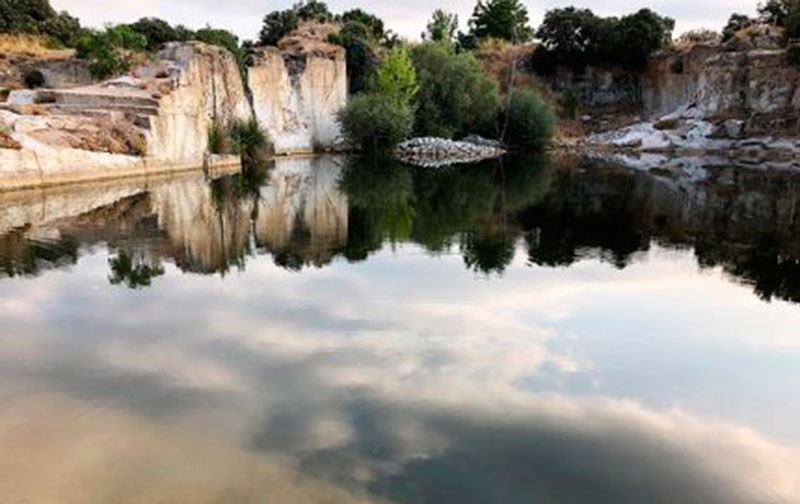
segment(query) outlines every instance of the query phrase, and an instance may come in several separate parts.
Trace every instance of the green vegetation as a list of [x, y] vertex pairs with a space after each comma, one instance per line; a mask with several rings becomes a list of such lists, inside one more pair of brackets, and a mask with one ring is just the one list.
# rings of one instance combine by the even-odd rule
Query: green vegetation
[[453, 41], [457, 31], [459, 22], [457, 15], [445, 12], [441, 9], [436, 9], [433, 13], [431, 19], [427, 25], [426, 30], [422, 35], [423, 40], [435, 42], [443, 42], [450, 43]]
[[759, 14], [762, 21], [771, 24], [785, 28], [787, 37], [790, 39], [800, 38], [800, 0], [769, 0], [759, 6]]
[[535, 150], [543, 148], [551, 137], [555, 127], [556, 117], [551, 107], [536, 90], [532, 89], [513, 90], [506, 112], [508, 123], [506, 139], [509, 145], [525, 150]]
[[346, 52], [347, 68], [350, 94], [362, 91], [365, 87], [370, 73], [377, 63], [378, 59], [376, 49], [377, 43], [372, 32], [368, 26], [356, 21], [347, 21], [342, 26], [339, 32], [330, 35], [329, 42], [345, 48]]
[[255, 119], [250, 119], [246, 121], [235, 120], [225, 125], [214, 122], [209, 129], [208, 136], [208, 152], [215, 154], [241, 155], [243, 165], [250, 166], [264, 160], [271, 151], [271, 146], [267, 136]]
[[722, 41], [724, 42], [733, 38], [736, 33], [752, 25], [758, 21], [746, 15], [736, 13], [732, 14], [722, 32]]
[[596, 66], [610, 66], [619, 65], [635, 70], [641, 69], [655, 52], [670, 45], [675, 22], [671, 18], [663, 17], [648, 9], [643, 9], [633, 14], [618, 18], [603, 18], [595, 15], [591, 10], [568, 7], [548, 11], [537, 33], [540, 42], [533, 59], [533, 69], [540, 73], [550, 73], [558, 66], [567, 66], [579, 70], [590, 64]]
[[492, 81], [485, 76], [481, 67], [472, 53], [466, 52], [457, 53], [452, 46], [441, 43], [426, 43], [413, 48], [412, 57], [419, 81], [419, 89], [416, 100], [415, 134], [422, 136], [439, 136], [449, 138], [459, 137], [472, 133], [476, 133], [486, 136], [497, 136], [497, 117], [499, 106], [498, 90]]
[[47, 36], [55, 46], [74, 47], [83, 31], [78, 20], [64, 11], [56, 12], [50, 4], [49, 0], [0, 0], [0, 33], [23, 33]]
[[531, 40], [536, 32], [529, 26], [528, 11], [520, 0], [479, 0], [469, 22], [471, 35], [479, 39], [484, 38], [492, 38], [501, 39], [517, 43]]
[[412, 130], [414, 120], [414, 116], [411, 109], [390, 96], [374, 93], [365, 92], [355, 96], [349, 102], [338, 114], [337, 119], [341, 125], [343, 134], [346, 140], [352, 144], [360, 146], [364, 150], [373, 152], [394, 147], [399, 142], [408, 137]]
[[680, 44], [713, 44], [718, 42], [721, 40], [721, 36], [718, 32], [708, 29], [701, 28], [701, 29], [692, 30], [685, 32], [678, 37], [677, 42]]
[[108, 259], [111, 272], [109, 278], [109, 282], [113, 285], [124, 285], [131, 289], [137, 290], [151, 285], [152, 279], [164, 275], [165, 271], [163, 267], [156, 261], [147, 259], [144, 254], [135, 254], [127, 250], [120, 250], [116, 256]]
[[136, 53], [146, 50], [147, 44], [147, 39], [126, 25], [108, 26], [104, 31], [91, 31], [81, 37], [77, 43], [77, 56], [91, 61], [90, 70], [94, 78], [103, 79], [128, 71], [132, 66]]
[[419, 89], [416, 70], [406, 49], [402, 47], [396, 47], [388, 52], [375, 71], [370, 81], [369, 88], [371, 92], [385, 96], [392, 100], [399, 106], [411, 107]]

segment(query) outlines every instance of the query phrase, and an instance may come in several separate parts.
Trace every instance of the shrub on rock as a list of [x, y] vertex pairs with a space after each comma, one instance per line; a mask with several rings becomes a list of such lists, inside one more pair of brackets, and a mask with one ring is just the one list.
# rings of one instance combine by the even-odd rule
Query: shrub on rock
[[399, 103], [391, 97], [373, 93], [365, 93], [355, 96], [337, 115], [337, 119], [341, 125], [344, 137], [347, 141], [368, 151], [375, 151], [384, 148], [392, 148], [410, 134], [413, 126], [414, 116], [410, 108]]
[[538, 92], [532, 89], [514, 90], [509, 102], [507, 112], [507, 143], [517, 149], [530, 150], [537, 150], [546, 146], [553, 133], [556, 120], [552, 107], [544, 100]]

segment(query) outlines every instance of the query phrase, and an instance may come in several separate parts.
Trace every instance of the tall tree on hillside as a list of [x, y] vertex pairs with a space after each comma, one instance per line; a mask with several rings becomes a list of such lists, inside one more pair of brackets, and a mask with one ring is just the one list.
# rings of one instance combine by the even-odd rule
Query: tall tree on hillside
[[471, 33], [478, 38], [485, 38], [489, 37], [502, 39], [514, 42], [523, 42], [531, 40], [534, 35], [534, 31], [528, 24], [529, 20], [527, 10], [520, 0], [479, 0], [469, 22]]
[[332, 20], [333, 16], [325, 3], [317, 0], [304, 0], [294, 5], [293, 10], [297, 11], [298, 18], [303, 21], [308, 21], [327, 22]]
[[723, 42], [732, 39], [738, 31], [742, 30], [754, 24], [757, 21], [744, 14], [734, 13], [730, 17], [722, 32], [722, 38]]
[[437, 42], [441, 42], [445, 41], [450, 42], [454, 39], [459, 23], [458, 16], [455, 14], [448, 13], [441, 9], [436, 9], [433, 13], [431, 20], [427, 23], [426, 31], [423, 35], [423, 39]]
[[765, 22], [786, 28], [788, 37], [795, 38], [800, 37], [800, 0], [768, 0], [767, 2], [759, 6], [759, 14], [762, 20]]
[[359, 23], [366, 27], [371, 35], [375, 42], [379, 42], [385, 37], [386, 33], [384, 23], [380, 18], [359, 8], [355, 8], [345, 12], [338, 19], [343, 25], [350, 22], [354, 22]]
[[147, 49], [151, 51], [158, 49], [163, 44], [167, 42], [178, 40], [178, 33], [168, 22], [158, 18], [152, 17], [147, 18], [142, 18], [130, 25], [132, 29], [146, 37], [148, 41]]
[[263, 25], [260, 32], [259, 41], [261, 45], [266, 45], [275, 46], [284, 36], [298, 28], [299, 17], [295, 9], [288, 9], [281, 11], [275, 11], [267, 14], [263, 20]]

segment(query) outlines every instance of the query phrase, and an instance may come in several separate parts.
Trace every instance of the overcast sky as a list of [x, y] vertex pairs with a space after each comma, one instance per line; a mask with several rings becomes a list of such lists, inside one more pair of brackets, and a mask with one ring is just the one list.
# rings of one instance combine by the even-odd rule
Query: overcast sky
[[[260, 28], [262, 18], [268, 12], [289, 7], [296, 0], [52, 0], [53, 5], [60, 10], [64, 9], [79, 17], [85, 25], [99, 26], [106, 22], [129, 22], [144, 16], [156, 16], [174, 23], [181, 23], [193, 28], [201, 27], [207, 24], [232, 30], [242, 38], [255, 38]], [[573, 5], [592, 8], [599, 15], [621, 15], [646, 6], [677, 20], [676, 35], [688, 30], [703, 27], [720, 29], [732, 12], [755, 14], [756, 0], [526, 0], [526, 4], [531, 14], [533, 26], [538, 26], [545, 11], [552, 8]], [[358, 6], [374, 13], [384, 19], [389, 28], [405, 37], [418, 39], [432, 10], [438, 7], [458, 14], [463, 29], [476, 2], [471, 0], [329, 0], [328, 4], [333, 12], [340, 12]]]

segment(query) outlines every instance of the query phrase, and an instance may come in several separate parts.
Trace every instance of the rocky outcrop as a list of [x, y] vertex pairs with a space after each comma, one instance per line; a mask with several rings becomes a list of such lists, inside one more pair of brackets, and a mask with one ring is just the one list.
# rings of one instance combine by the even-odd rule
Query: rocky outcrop
[[238, 158], [208, 157], [208, 135], [213, 124], [250, 119], [252, 115], [235, 58], [227, 51], [215, 46], [192, 42], [168, 44], [152, 61], [137, 69], [129, 76], [87, 87], [38, 92], [28, 110], [12, 106], [0, 113], [0, 129], [20, 145], [21, 149], [0, 149], [0, 189], [56, 184], [197, 168], [205, 164], [220, 165], [238, 163]]
[[782, 30], [774, 27], [757, 25], [742, 32], [725, 45], [699, 45], [675, 49], [660, 55], [650, 62], [644, 77], [643, 103], [645, 115], [650, 120], [620, 130], [590, 137], [589, 143], [644, 150], [689, 149], [711, 150], [768, 151], [795, 155], [800, 152], [797, 139], [800, 134], [800, 68], [789, 63], [788, 52], [784, 47]]
[[399, 159], [407, 163], [423, 167], [437, 167], [461, 164], [474, 163], [501, 156], [506, 152], [500, 142], [484, 139], [476, 135], [459, 141], [433, 137], [421, 137], [408, 140], [398, 145], [396, 149], [396, 154]]
[[343, 48], [317, 41], [310, 46], [283, 46], [279, 48], [262, 48], [254, 55], [253, 66], [248, 69], [248, 83], [251, 91], [255, 116], [261, 126], [267, 131], [277, 153], [282, 154], [332, 148], [340, 139], [340, 130], [335, 117], [336, 112], [347, 103], [347, 81], [345, 53]]

